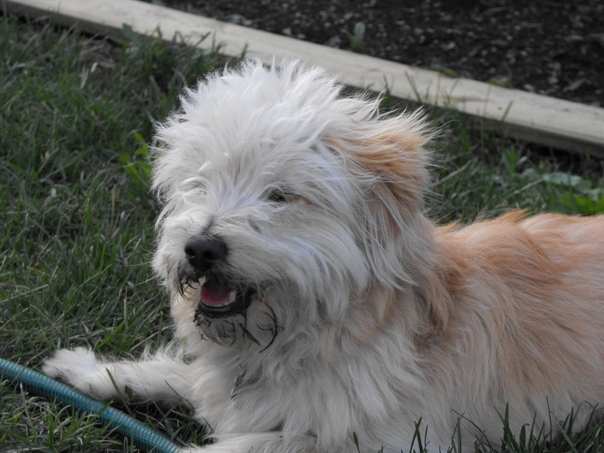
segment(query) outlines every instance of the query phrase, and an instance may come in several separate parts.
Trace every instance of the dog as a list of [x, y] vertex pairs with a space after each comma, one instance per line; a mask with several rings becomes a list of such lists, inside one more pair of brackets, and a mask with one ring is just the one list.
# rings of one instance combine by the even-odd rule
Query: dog
[[254, 453], [447, 451], [453, 437], [470, 449], [478, 436], [500, 446], [504, 413], [513, 432], [528, 424], [553, 430], [573, 410], [576, 428], [586, 424], [592, 407], [604, 401], [604, 217], [581, 218], [550, 214], [529, 217], [519, 211], [467, 226], [437, 226], [427, 218], [424, 202], [430, 183], [432, 129], [419, 113], [381, 114], [378, 100], [364, 95], [342, 95], [342, 86], [323, 70], [288, 61], [266, 67], [255, 61], [212, 75], [181, 97], [182, 108], [157, 127], [158, 148], [154, 151], [153, 187], [162, 203], [153, 268], [169, 291], [177, 341], [136, 361], [105, 359], [84, 348], [60, 350], [42, 366], [45, 373], [99, 398], [112, 398], [119, 391], [139, 399], [171, 403], [183, 399], [191, 403], [199, 422], [210, 425], [214, 443], [181, 451]]

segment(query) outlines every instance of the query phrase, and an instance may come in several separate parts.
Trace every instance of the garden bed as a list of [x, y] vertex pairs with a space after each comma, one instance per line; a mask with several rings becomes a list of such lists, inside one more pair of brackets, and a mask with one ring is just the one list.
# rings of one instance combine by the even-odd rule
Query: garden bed
[[[410, 2], [387, 0], [259, 0], [228, 0], [219, 2], [204, 0], [164, 0], [152, 2], [233, 23], [343, 49], [356, 49], [364, 54], [423, 68], [439, 70], [449, 75], [457, 75], [596, 106], [604, 106], [604, 5], [600, 0], [528, 0], [520, 4], [514, 0], [425, 0]], [[364, 23], [365, 31], [361, 43], [353, 38], [357, 23]]]

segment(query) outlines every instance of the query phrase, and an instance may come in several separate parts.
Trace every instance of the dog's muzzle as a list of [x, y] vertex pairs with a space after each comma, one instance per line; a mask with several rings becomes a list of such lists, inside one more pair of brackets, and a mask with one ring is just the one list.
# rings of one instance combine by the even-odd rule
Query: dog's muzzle
[[244, 312], [250, 306], [252, 297], [257, 292], [253, 287], [241, 288], [231, 286], [217, 269], [220, 265], [224, 264], [228, 255], [228, 247], [224, 240], [219, 238], [205, 239], [195, 237], [188, 240], [184, 249], [187, 260], [200, 278], [201, 287], [199, 295], [200, 300], [197, 310], [206, 317], [225, 317]]

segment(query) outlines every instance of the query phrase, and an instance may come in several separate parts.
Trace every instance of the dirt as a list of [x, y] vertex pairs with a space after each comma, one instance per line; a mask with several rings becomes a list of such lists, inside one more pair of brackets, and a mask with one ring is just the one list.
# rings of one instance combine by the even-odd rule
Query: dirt
[[527, 0], [522, 5], [516, 0], [276, 0], [226, 0], [222, 1], [196, 0], [152, 0], [159, 4], [246, 26], [420, 67], [439, 70], [448, 75], [465, 77], [597, 106], [604, 106], [604, 2], [600, 0]]

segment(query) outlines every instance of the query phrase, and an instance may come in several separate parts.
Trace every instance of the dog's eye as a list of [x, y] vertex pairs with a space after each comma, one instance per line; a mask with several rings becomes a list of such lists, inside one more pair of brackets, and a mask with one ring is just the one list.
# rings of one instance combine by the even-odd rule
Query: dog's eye
[[270, 191], [267, 196], [266, 198], [269, 202], [277, 204], [282, 204], [287, 202], [287, 194], [283, 191], [280, 189], [275, 189], [271, 191]]

